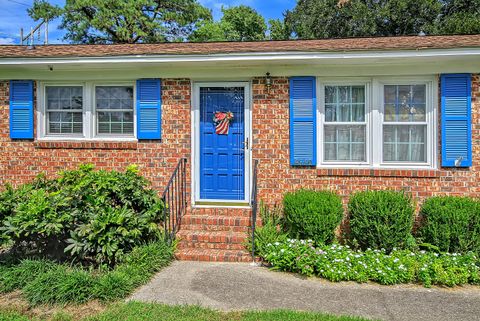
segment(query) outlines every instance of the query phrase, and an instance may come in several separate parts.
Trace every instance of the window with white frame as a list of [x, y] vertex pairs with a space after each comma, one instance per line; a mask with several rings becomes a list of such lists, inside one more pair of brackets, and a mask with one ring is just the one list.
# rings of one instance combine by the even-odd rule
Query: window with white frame
[[97, 86], [95, 89], [96, 121], [97, 129], [97, 134], [133, 134], [133, 87], [129, 86]]
[[39, 138], [50, 139], [122, 139], [135, 139], [135, 117], [134, 84], [121, 83], [113, 84], [85, 82], [81, 83], [62, 84], [46, 83], [40, 85], [40, 104], [39, 113], [40, 119], [38, 132]]
[[325, 110], [324, 135], [324, 157], [325, 161], [353, 161], [366, 162], [366, 123], [365, 110], [366, 106], [365, 99], [365, 86], [325, 86]]
[[319, 137], [320, 145], [318, 149], [320, 156], [319, 166], [350, 167], [354, 166], [365, 167], [425, 167], [430, 168], [434, 167], [436, 146], [435, 142], [434, 91], [435, 85], [433, 79], [425, 78], [418, 80], [401, 79], [397, 81], [381, 78], [368, 80], [361, 84], [347, 81], [329, 83], [320, 80]]
[[45, 87], [46, 105], [47, 133], [53, 135], [64, 134], [75, 135], [82, 134], [83, 130], [83, 90], [82, 86], [49, 86]]
[[383, 114], [383, 162], [403, 162], [424, 163], [427, 161], [426, 152], [426, 131], [427, 127], [426, 110], [426, 84], [418, 85], [384, 85]]

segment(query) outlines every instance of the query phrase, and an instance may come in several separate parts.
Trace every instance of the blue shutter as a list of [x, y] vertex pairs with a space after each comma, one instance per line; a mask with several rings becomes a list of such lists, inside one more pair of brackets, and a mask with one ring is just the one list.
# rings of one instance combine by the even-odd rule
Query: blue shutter
[[137, 139], [161, 139], [161, 83], [160, 79], [141, 79], [137, 81]]
[[468, 167], [472, 165], [471, 126], [471, 74], [446, 74], [441, 76], [441, 122], [442, 144], [442, 166], [447, 167]]
[[10, 81], [10, 137], [13, 139], [34, 139], [34, 125], [33, 116], [34, 112], [33, 95], [33, 81], [27, 80], [29, 81]]
[[312, 166], [316, 165], [316, 86], [315, 77], [294, 77], [290, 79], [290, 160], [292, 166]]

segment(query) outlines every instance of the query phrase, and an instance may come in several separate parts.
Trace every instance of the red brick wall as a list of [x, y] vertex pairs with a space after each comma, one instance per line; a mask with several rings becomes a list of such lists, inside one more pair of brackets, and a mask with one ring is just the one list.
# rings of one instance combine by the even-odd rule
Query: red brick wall
[[[0, 80], [0, 185], [10, 181], [14, 185], [28, 181], [41, 172], [53, 175], [60, 170], [74, 168], [83, 163], [92, 163], [98, 168], [123, 170], [128, 164], [137, 164], [142, 174], [150, 180], [155, 188], [162, 191], [178, 160], [182, 157], [187, 157], [190, 161], [190, 142], [191, 138], [190, 111], [190, 81], [185, 79], [164, 79], [162, 83], [163, 117], [162, 122], [162, 140], [143, 141], [136, 143], [88, 142], [64, 142], [60, 143], [31, 141], [27, 140], [12, 141], [9, 136], [9, 82]], [[188, 181], [190, 176], [188, 172]]]
[[259, 198], [270, 204], [281, 202], [284, 192], [302, 188], [328, 189], [334, 190], [343, 196], [347, 196], [352, 192], [369, 189], [391, 189], [407, 191], [420, 200], [433, 195], [463, 195], [478, 196], [480, 191], [480, 75], [474, 75], [472, 89], [472, 123], [473, 166], [468, 169], [451, 169], [443, 168], [435, 171], [415, 170], [406, 171], [398, 170], [319, 170], [312, 168], [290, 167], [289, 160], [289, 87], [287, 78], [275, 78], [270, 94], [266, 94], [263, 78], [255, 79], [253, 83], [253, 159], [259, 159]]
[[[280, 202], [285, 192], [301, 188], [331, 189], [346, 197], [352, 192], [369, 189], [387, 189], [406, 190], [419, 199], [438, 194], [478, 196], [480, 191], [480, 79], [477, 74], [472, 84], [473, 96], [472, 113], [473, 131], [473, 166], [468, 169], [440, 169], [435, 171], [369, 170], [318, 170], [314, 168], [291, 167], [289, 163], [289, 91], [287, 78], [274, 78], [274, 83], [270, 93], [266, 93], [263, 78], [253, 79], [253, 158], [260, 161], [259, 174], [259, 198], [269, 204]], [[122, 169], [131, 164], [136, 164], [140, 167], [141, 173], [153, 182], [153, 186], [161, 191], [180, 157], [187, 157], [190, 163], [190, 81], [185, 79], [167, 79], [162, 82], [163, 116], [163, 141], [144, 141], [137, 143], [41, 143], [33, 141], [13, 141], [9, 139], [8, 90], [8, 82], [0, 81], [0, 184], [7, 182], [18, 184], [29, 180], [42, 171], [52, 175], [61, 169], [74, 168], [82, 163], [94, 163], [98, 168], [113, 169]], [[190, 172], [187, 187], [190, 188]]]

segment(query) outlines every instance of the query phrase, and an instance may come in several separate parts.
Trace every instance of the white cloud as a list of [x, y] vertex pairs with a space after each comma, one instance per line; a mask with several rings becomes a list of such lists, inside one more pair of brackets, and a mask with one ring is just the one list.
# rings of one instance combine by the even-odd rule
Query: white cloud
[[15, 44], [15, 40], [14, 38], [6, 37], [0, 37], [0, 45], [6, 45]]

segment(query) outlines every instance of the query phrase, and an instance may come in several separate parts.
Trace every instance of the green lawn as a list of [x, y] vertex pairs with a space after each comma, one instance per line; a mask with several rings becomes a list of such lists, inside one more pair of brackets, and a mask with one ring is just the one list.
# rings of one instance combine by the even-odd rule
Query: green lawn
[[[85, 321], [192, 321], [264, 321], [297, 321], [301, 320], [326, 321], [361, 321], [367, 319], [352, 317], [339, 317], [325, 314], [301, 312], [282, 310], [266, 312], [233, 312], [225, 313], [194, 306], [169, 306], [157, 304], [152, 304], [133, 302], [128, 303], [118, 303], [110, 306], [102, 313], [96, 316], [80, 320]], [[39, 321], [42, 319], [32, 319], [15, 312], [0, 311], [0, 321]], [[66, 321], [79, 320], [78, 316], [74, 318], [66, 314], [58, 314], [49, 319], [53, 321]]]

